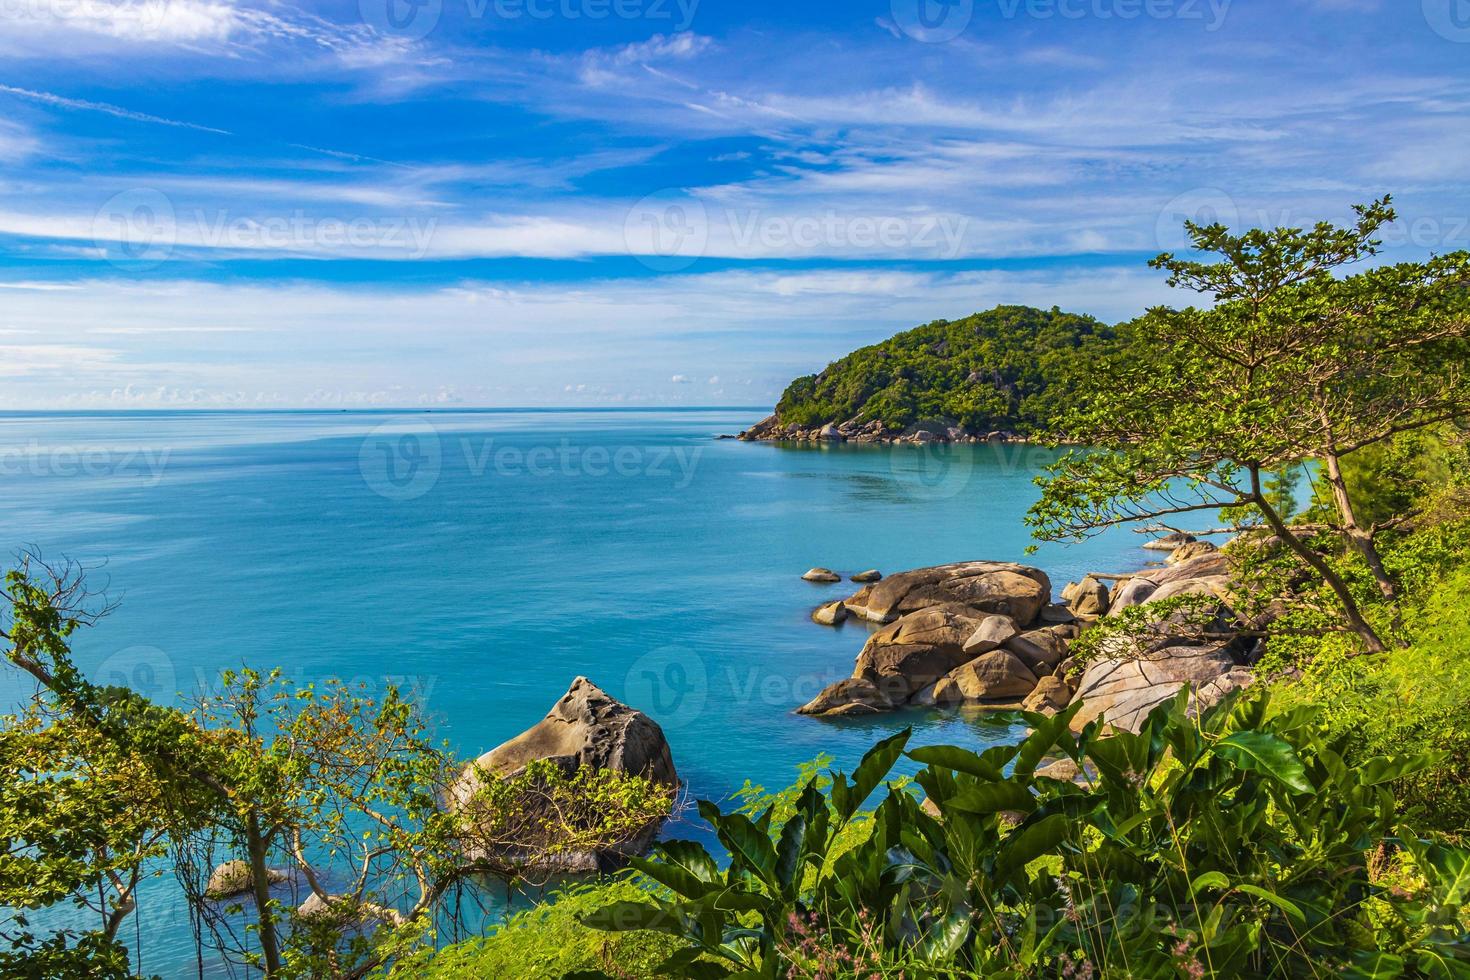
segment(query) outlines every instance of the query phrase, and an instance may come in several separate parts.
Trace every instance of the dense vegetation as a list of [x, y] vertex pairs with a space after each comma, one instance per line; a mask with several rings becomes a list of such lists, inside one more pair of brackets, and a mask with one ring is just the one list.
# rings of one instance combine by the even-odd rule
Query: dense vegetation
[[[391, 688], [379, 699], [341, 683], [297, 687], [277, 673], [231, 672], [188, 709], [156, 704], [128, 688], [95, 686], [73, 665], [71, 635], [109, 611], [86, 587], [84, 570], [24, 556], [0, 589], [0, 639], [6, 661], [37, 680], [38, 694], [22, 715], [0, 719], [0, 834], [8, 845], [0, 858], [0, 975], [45, 978], [132, 977], [122, 926], [137, 911], [137, 887], [144, 876], [172, 871], [187, 898], [199, 946], [271, 977], [357, 977], [420, 950], [479, 893], [460, 886], [475, 875], [516, 876], [529, 859], [553, 861], [567, 851], [609, 849], [640, 836], [669, 815], [674, 791], [634, 773], [539, 763], [504, 777], [480, 771], [479, 789], [457, 806], [445, 806], [468, 764], [431, 739], [420, 708]], [[59, 906], [90, 913], [32, 922], [35, 912]], [[235, 887], [216, 886], [217, 870], [234, 866]]]
[[[916, 778], [933, 810], [904, 788], [888, 789], [862, 843], [831, 862], [831, 844], [904, 752], [907, 731], [879, 743], [849, 778], [837, 773], [824, 793], [808, 782], [785, 822], [701, 806], [731, 858], [726, 869], [694, 842], [668, 841], [637, 868], [670, 894], [610, 904], [584, 918], [598, 929], [660, 931], [681, 941], [662, 969], [675, 975], [742, 976], [1222, 976], [1455, 976], [1470, 971], [1470, 936], [1458, 913], [1470, 883], [1470, 851], [1428, 842], [1401, 828], [1386, 784], [1425, 769], [1431, 757], [1397, 754], [1346, 764], [1341, 740], [1326, 738], [1313, 707], [1270, 716], [1268, 698], [1259, 694], [1190, 719], [1183, 694], [1155, 711], [1141, 732], [1103, 735], [1094, 722], [1076, 739], [1067, 726], [1076, 707], [1054, 717], [1026, 716], [1034, 731], [1024, 742], [975, 753], [956, 747], [913, 748], [906, 755], [925, 767]], [[1072, 760], [1093, 775], [1081, 784], [1037, 775], [1037, 766], [1051, 752]], [[1405, 847], [1402, 878], [1389, 873], [1388, 840]]]
[[[671, 839], [624, 875], [571, 888], [488, 935], [434, 952], [441, 916], [466, 872], [466, 848], [548, 852], [626, 837], [667, 811], [669, 797], [637, 781], [541, 766], [486, 789], [474, 831], [441, 804], [463, 764], [432, 743], [414, 704], [337, 689], [294, 689], [275, 674], [239, 673], [190, 711], [151, 704], [130, 690], [93, 686], [71, 663], [70, 634], [101, 616], [76, 569], [24, 561], [6, 577], [0, 623], [6, 658], [42, 689], [33, 709], [0, 729], [0, 825], [9, 846], [0, 866], [0, 974], [24, 976], [131, 976], [127, 949], [117, 940], [140, 876], [159, 858], [171, 862], [201, 910], [207, 873], [219, 857], [239, 857], [254, 871], [248, 935], [219, 934], [221, 949], [269, 975], [708, 977], [1470, 977], [1470, 315], [1470, 255], [1337, 276], [1340, 267], [1374, 254], [1374, 232], [1393, 216], [1386, 200], [1360, 209], [1356, 226], [1247, 232], [1189, 226], [1209, 264], [1159, 257], [1174, 284], [1210, 295], [1209, 309], [1155, 309], [1116, 334], [1084, 318], [1012, 308], [924, 328], [854, 356], [787, 393], [817, 421], [863, 416], [892, 427], [943, 416], [977, 428], [1042, 424], [1090, 448], [1066, 455], [1045, 478], [1031, 521], [1037, 537], [1067, 540], [1120, 524], [1204, 519], [1231, 533], [1232, 613], [1261, 643], [1254, 688], [1197, 718], [1183, 693], [1130, 734], [1094, 722], [1074, 735], [1071, 714], [1026, 714], [1027, 739], [977, 753], [962, 747], [908, 748], [906, 732], [880, 742], [850, 776], [814, 763], [794, 787], [770, 796], [749, 786], [735, 811], [699, 804], [720, 848]], [[327, 915], [284, 906], [264, 884], [277, 861], [304, 873]], [[1158, 623], [1161, 607], [1102, 621], [1075, 649], [1109, 649]], [[96, 928], [48, 933], [31, 925], [30, 911], [66, 903], [93, 910]], [[889, 778], [903, 757], [922, 768], [913, 780]], [[1041, 768], [1052, 758], [1071, 763], [1080, 779]], [[1216, 623], [1221, 603], [1206, 599], [1199, 613]], [[528, 819], [528, 800], [554, 802]], [[313, 873], [331, 867], [331, 894]]]
[[1090, 358], [1117, 342], [1113, 329], [1089, 317], [1017, 306], [1002, 306], [955, 321], [938, 320], [853, 352], [816, 375], [799, 378], [788, 386], [776, 409], [782, 423], [810, 426], [855, 419], [898, 430], [919, 421], [945, 420], [977, 432], [1004, 430], [1029, 434], [1041, 431], [1071, 398]]

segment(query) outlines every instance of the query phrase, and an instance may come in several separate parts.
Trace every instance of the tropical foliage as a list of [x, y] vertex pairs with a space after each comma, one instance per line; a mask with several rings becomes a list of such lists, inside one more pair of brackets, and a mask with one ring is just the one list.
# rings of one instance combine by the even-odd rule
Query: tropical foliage
[[[96, 622], [110, 608], [86, 591], [84, 569], [24, 556], [0, 589], [0, 636], [6, 661], [36, 680], [39, 692], [30, 713], [0, 726], [0, 826], [9, 847], [0, 862], [0, 962], [6, 976], [127, 976], [128, 954], [118, 939], [141, 877], [165, 858], [202, 925], [201, 943], [267, 976], [360, 977], [431, 942], [440, 916], [455, 917], [464, 878], [489, 871], [512, 876], [520, 866], [576, 849], [621, 842], [670, 813], [673, 794], [640, 776], [538, 766], [506, 780], [486, 773], [463, 809], [444, 806], [450, 790], [466, 765], [431, 739], [421, 709], [391, 688], [379, 698], [338, 683], [297, 688], [278, 672], [232, 671], [188, 708], [157, 705], [128, 688], [97, 686], [76, 669], [69, 650], [73, 632]], [[96, 929], [37, 931], [31, 913], [61, 904], [95, 911]], [[249, 869], [241, 895], [211, 894], [211, 873], [229, 860]], [[290, 887], [271, 888], [283, 874]]]
[[1027, 433], [1040, 432], [1068, 401], [1093, 352], [1116, 343], [1113, 329], [1089, 317], [1017, 306], [1002, 306], [955, 321], [936, 320], [845, 356], [816, 375], [799, 378], [789, 385], [776, 408], [781, 422], [809, 426], [854, 419], [881, 422], [886, 429], [901, 429], [917, 421], [944, 420], [976, 431], [1009, 430]]
[[[668, 841], [637, 869], [666, 887], [671, 897], [619, 902], [585, 917], [588, 924], [611, 930], [654, 930], [683, 942], [662, 968], [674, 975], [804, 977], [849, 975], [960, 976], [1463, 976], [1470, 972], [1470, 938], [1459, 912], [1470, 885], [1470, 852], [1422, 839], [1400, 823], [1387, 784], [1433, 766], [1433, 756], [1382, 755], [1351, 767], [1311, 706], [1271, 715], [1268, 696], [1257, 694], [1191, 719], [1184, 696], [1155, 710], [1140, 733], [1103, 734], [1095, 725], [1073, 738], [1069, 711], [1051, 718], [1027, 715], [1034, 731], [1025, 741], [976, 753], [950, 746], [909, 749], [905, 732], [879, 743], [850, 777], [835, 773], [825, 793], [809, 782], [785, 822], [700, 806], [731, 858], [726, 868], [695, 842]], [[924, 767], [916, 777], [933, 810], [906, 788], [890, 788], [876, 808], [866, 840], [829, 865], [827, 850], [903, 754]], [[1049, 754], [1058, 754], [1086, 774], [1080, 784], [1036, 772]], [[1405, 871], [1390, 875], [1391, 856], [1401, 848]]]
[[[1225, 512], [1231, 531], [1268, 534], [1303, 570], [1324, 584], [1335, 606], [1335, 627], [1353, 632], [1362, 650], [1377, 651], [1406, 639], [1395, 616], [1386, 630], [1371, 620], [1344, 570], [1311, 539], [1324, 531], [1365, 568], [1383, 598], [1396, 602], [1396, 584], [1383, 562], [1380, 540], [1412, 517], [1404, 513], [1371, 521], [1355, 497], [1344, 469], [1362, 452], [1385, 453], [1393, 440], [1470, 416], [1470, 252], [1375, 269], [1339, 278], [1333, 272], [1377, 254], [1379, 231], [1396, 216], [1386, 199], [1359, 208], [1351, 227], [1278, 228], [1234, 234], [1222, 225], [1186, 225], [1198, 251], [1219, 261], [1197, 263], [1165, 253], [1153, 261], [1174, 286], [1206, 294], [1214, 303], [1207, 308], [1156, 309], [1127, 328], [1137, 357], [1117, 358], [1090, 373], [1074, 407], [1060, 416], [1057, 434], [1091, 447], [1070, 452], [1051, 469], [1027, 521], [1042, 540], [1075, 540], [1124, 523], [1188, 520], [1188, 515]], [[1322, 522], [1301, 527], [1274, 505], [1285, 496], [1270, 478], [1309, 462], [1316, 470]]]

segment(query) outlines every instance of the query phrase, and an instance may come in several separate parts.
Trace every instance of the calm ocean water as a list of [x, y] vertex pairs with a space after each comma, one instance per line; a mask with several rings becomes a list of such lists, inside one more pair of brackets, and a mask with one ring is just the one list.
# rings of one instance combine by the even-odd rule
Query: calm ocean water
[[[1048, 570], [1057, 589], [1084, 571], [1137, 568], [1146, 558], [1127, 532], [1027, 557], [1022, 515], [1037, 493], [1031, 481], [1050, 453], [1029, 447], [784, 447], [713, 440], [759, 420], [759, 409], [693, 411], [349, 413], [0, 414], [0, 544], [98, 563], [118, 610], [75, 642], [79, 665], [111, 683], [126, 682], [161, 700], [208, 683], [228, 666], [282, 667], [293, 680], [353, 679], [379, 689], [390, 681], [417, 691], [447, 739], [471, 756], [537, 722], [578, 674], [657, 718], [670, 739], [677, 767], [695, 796], [724, 798], [747, 778], [774, 788], [791, 782], [796, 764], [827, 752], [848, 769], [875, 739], [912, 723], [921, 742], [988, 743], [1007, 734], [965, 712], [926, 712], [839, 723], [796, 717], [791, 711], [825, 684], [848, 674], [867, 631], [859, 624], [831, 630], [809, 622], [810, 609], [857, 587], [809, 585], [798, 576], [814, 564], [850, 573], [873, 567], [889, 572], [947, 561], [982, 558], [1028, 561]], [[143, 969], [171, 976], [195, 973], [193, 945], [171, 881], [161, 878], [142, 898]], [[8, 708], [33, 689], [11, 671], [0, 671], [0, 699]]]

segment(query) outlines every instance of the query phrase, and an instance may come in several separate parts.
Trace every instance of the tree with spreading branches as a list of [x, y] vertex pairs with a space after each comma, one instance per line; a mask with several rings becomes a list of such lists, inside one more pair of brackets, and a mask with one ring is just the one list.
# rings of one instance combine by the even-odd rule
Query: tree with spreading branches
[[[1193, 262], [1166, 252], [1150, 264], [1169, 273], [1169, 285], [1211, 297], [1208, 307], [1155, 308], [1129, 326], [1128, 354], [1101, 361], [1055, 434], [1062, 440], [1091, 448], [1070, 451], [1041, 478], [1042, 494], [1027, 520], [1040, 540], [1077, 540], [1114, 526], [1141, 522], [1172, 527], [1181, 515], [1221, 510], [1231, 522], [1225, 530], [1272, 536], [1331, 591], [1344, 629], [1356, 634], [1364, 651], [1383, 651], [1387, 644], [1334, 559], [1319, 546], [1324, 533], [1365, 564], [1390, 607], [1397, 588], [1379, 556], [1378, 536], [1414, 519], [1411, 512], [1380, 523], [1365, 523], [1343, 472], [1345, 459], [1396, 437], [1470, 416], [1470, 254], [1462, 252], [1420, 262], [1378, 266], [1341, 277], [1333, 274], [1378, 254], [1380, 229], [1397, 218], [1388, 198], [1354, 208], [1358, 219], [1349, 227], [1254, 229], [1238, 235], [1221, 225], [1185, 224], [1196, 251], [1219, 259]], [[1303, 465], [1325, 482], [1333, 505], [1326, 525], [1296, 526], [1280, 506], [1274, 476]]]

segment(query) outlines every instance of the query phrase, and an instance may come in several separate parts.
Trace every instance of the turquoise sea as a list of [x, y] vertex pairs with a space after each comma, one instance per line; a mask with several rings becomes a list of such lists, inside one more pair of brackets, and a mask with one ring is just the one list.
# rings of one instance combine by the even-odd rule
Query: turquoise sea
[[[245, 664], [282, 668], [296, 681], [348, 678], [378, 689], [391, 681], [416, 692], [452, 744], [468, 756], [484, 751], [536, 722], [580, 674], [660, 721], [693, 796], [722, 799], [748, 779], [772, 788], [791, 782], [796, 764], [826, 752], [846, 769], [880, 736], [911, 724], [922, 742], [986, 743], [1007, 734], [963, 712], [923, 712], [841, 723], [796, 717], [791, 711], [828, 682], [847, 675], [867, 632], [861, 624], [822, 628], [809, 621], [810, 609], [857, 587], [808, 585], [799, 575], [814, 564], [849, 573], [979, 558], [1028, 561], [1049, 571], [1056, 589], [1085, 571], [1134, 569], [1146, 561], [1136, 536], [1125, 532], [1070, 546], [1045, 546], [1028, 558], [1022, 516], [1037, 492], [1032, 480], [1051, 453], [1031, 446], [789, 447], [714, 439], [760, 420], [763, 410], [0, 414], [0, 545], [8, 552], [27, 546], [101, 566], [92, 579], [120, 604], [98, 627], [76, 638], [77, 662], [96, 676], [165, 699], [210, 685], [221, 670]], [[198, 973], [188, 922], [171, 879], [151, 883], [135, 916], [144, 970], [172, 977]], [[8, 709], [33, 690], [12, 671], [0, 670], [0, 699]]]

